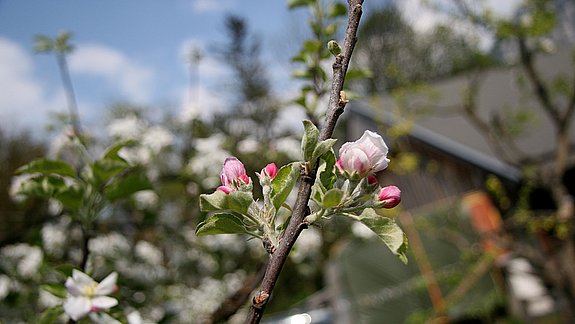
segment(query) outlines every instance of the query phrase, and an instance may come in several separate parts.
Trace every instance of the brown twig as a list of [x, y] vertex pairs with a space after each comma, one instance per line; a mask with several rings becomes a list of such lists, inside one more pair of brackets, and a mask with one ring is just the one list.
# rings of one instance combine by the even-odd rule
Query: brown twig
[[256, 289], [259, 283], [262, 280], [268, 263], [264, 263], [258, 272], [253, 274], [246, 279], [242, 287], [232, 295], [230, 295], [210, 317], [210, 320], [206, 323], [219, 323], [227, 320], [238, 311], [239, 308], [245, 305], [248, 300], [250, 295], [254, 289]]
[[[284, 264], [290, 251], [302, 230], [308, 227], [304, 220], [309, 213], [308, 204], [313, 183], [302, 181], [300, 185], [292, 217], [286, 229], [281, 238], [276, 251], [272, 254], [259, 291], [254, 298], [246, 323], [259, 323], [262, 317], [270, 296]], [[328, 109], [320, 135], [321, 141], [331, 137], [339, 116], [344, 112], [346, 101], [341, 99], [341, 93], [350, 59], [357, 39], [357, 32], [362, 12], [363, 0], [349, 0], [348, 24], [345, 35], [343, 54], [338, 55], [333, 65], [333, 76]], [[308, 172], [305, 176], [315, 179], [316, 168]]]

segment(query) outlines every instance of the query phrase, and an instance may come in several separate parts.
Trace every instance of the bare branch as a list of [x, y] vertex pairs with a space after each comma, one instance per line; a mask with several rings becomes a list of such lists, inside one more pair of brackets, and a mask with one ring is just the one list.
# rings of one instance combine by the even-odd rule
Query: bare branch
[[521, 64], [533, 86], [537, 99], [544, 110], [554, 122], [558, 126], [561, 122], [561, 115], [558, 109], [552, 103], [549, 92], [544, 82], [541, 78], [534, 65], [533, 58], [533, 53], [528, 48], [524, 38], [522, 37], [518, 37], [518, 42], [520, 54]]

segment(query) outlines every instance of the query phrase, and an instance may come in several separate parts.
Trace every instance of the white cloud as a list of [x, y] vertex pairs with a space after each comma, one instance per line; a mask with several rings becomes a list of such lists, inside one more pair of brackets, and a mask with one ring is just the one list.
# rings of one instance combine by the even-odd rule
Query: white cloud
[[192, 2], [192, 7], [194, 11], [200, 13], [211, 12], [215, 12], [227, 10], [233, 7], [235, 2], [234, 0], [196, 0]]
[[18, 127], [34, 128], [38, 129], [47, 125], [47, 113], [50, 111], [61, 110], [65, 108], [65, 102], [62, 92], [48, 96], [38, 80], [34, 77], [34, 70], [33, 61], [31, 55], [27, 52], [18, 44], [6, 38], [0, 37], [0, 87], [2, 91], [0, 98], [0, 124], [3, 129], [9, 131], [14, 131]]
[[81, 73], [105, 78], [110, 83], [118, 87], [122, 93], [132, 100], [139, 101], [146, 101], [149, 97], [153, 73], [152, 69], [134, 61], [119, 51], [109, 47], [97, 44], [80, 44], [70, 58], [70, 68], [73, 73]]

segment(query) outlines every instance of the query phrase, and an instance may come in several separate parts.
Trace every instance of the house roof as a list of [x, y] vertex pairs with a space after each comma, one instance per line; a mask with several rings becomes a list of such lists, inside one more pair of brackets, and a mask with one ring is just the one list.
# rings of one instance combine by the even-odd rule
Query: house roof
[[[419, 94], [408, 97], [405, 106], [411, 109], [418, 105], [422, 107], [429, 105], [434, 107], [431, 111], [417, 116], [413, 127], [410, 131], [410, 135], [422, 141], [510, 180], [519, 180], [520, 171], [508, 163], [505, 157], [499, 155], [489, 144], [484, 136], [465, 115], [463, 104], [471, 76], [460, 76], [432, 84], [426, 97]], [[540, 161], [550, 161], [556, 144], [554, 128], [549, 117], [542, 109], [532, 92], [531, 86], [526, 79], [521, 82], [521, 70], [519, 67], [489, 70], [481, 74], [476, 100], [478, 115], [485, 120], [492, 120], [497, 117], [516, 113], [520, 108], [522, 112], [528, 112], [526, 123], [516, 139], [517, 148], [523, 153], [522, 158]], [[536, 67], [543, 79], [550, 81], [559, 76], [572, 80], [575, 68], [572, 59], [571, 50], [558, 50], [554, 55], [542, 56], [536, 61]], [[383, 113], [383, 120], [389, 121], [393, 118], [390, 111], [400, 110], [396, 100], [390, 96], [381, 98], [381, 104], [370, 110], [366, 104], [351, 105], [351, 110], [367, 118], [372, 119]], [[572, 145], [575, 144], [575, 125], [571, 125], [569, 133]]]

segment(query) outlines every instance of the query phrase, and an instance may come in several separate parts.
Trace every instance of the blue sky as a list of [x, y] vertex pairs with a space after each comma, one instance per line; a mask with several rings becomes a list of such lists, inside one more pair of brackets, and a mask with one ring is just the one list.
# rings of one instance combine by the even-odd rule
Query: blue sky
[[[271, 79], [284, 96], [290, 96], [297, 90], [288, 79], [292, 67], [288, 58], [296, 52], [307, 28], [307, 17], [304, 10], [289, 11], [285, 0], [67, 0], [34, 1], [30, 0], [0, 0], [0, 127], [9, 132], [24, 128], [42, 131], [49, 121], [49, 112], [65, 112], [66, 105], [54, 57], [44, 54], [40, 55], [33, 52], [34, 35], [39, 34], [54, 36], [63, 31], [71, 31], [76, 49], [69, 59], [70, 72], [76, 89], [82, 121], [89, 126], [100, 127], [105, 111], [111, 104], [124, 101], [179, 113], [186, 110], [186, 97], [189, 87], [189, 77], [185, 60], [185, 53], [192, 43], [208, 53], [200, 65], [201, 82], [192, 84], [199, 94], [201, 109], [217, 109], [225, 105], [225, 95], [219, 90], [228, 77], [226, 67], [208, 54], [213, 45], [224, 40], [224, 16], [234, 13], [247, 19], [251, 31], [261, 38], [264, 50], [264, 59], [268, 64]], [[417, 29], [426, 29], [441, 17], [429, 11], [422, 12], [418, 0], [400, 0], [400, 8]], [[366, 11], [383, 4], [385, 0], [366, 1]]]
[[[149, 106], [157, 106], [176, 111], [181, 108], [189, 84], [185, 56], [186, 50], [192, 43], [208, 52], [215, 44], [224, 41], [224, 17], [230, 13], [247, 18], [251, 30], [261, 38], [266, 49], [265, 59], [279, 65], [289, 65], [288, 56], [276, 57], [270, 48], [277, 38], [295, 22], [293, 13], [289, 13], [285, 1], [229, 0], [182, 0], [164, 1], [152, 0], [124, 1], [102, 0], [57, 0], [43, 1], [21, 0], [0, 0], [0, 88], [3, 93], [0, 99], [0, 125], [7, 130], [19, 128], [39, 128], [48, 123], [46, 111], [65, 111], [65, 103], [54, 57], [44, 54], [40, 55], [33, 52], [34, 35], [39, 34], [54, 36], [63, 31], [71, 31], [76, 49], [69, 59], [69, 65], [83, 119], [90, 121], [101, 116], [106, 107], [115, 102], [126, 101]], [[208, 91], [213, 90], [220, 81], [225, 80], [226, 68], [207, 54], [200, 68], [204, 97], [209, 105]], [[300, 14], [302, 25], [306, 26], [305, 16]]]

